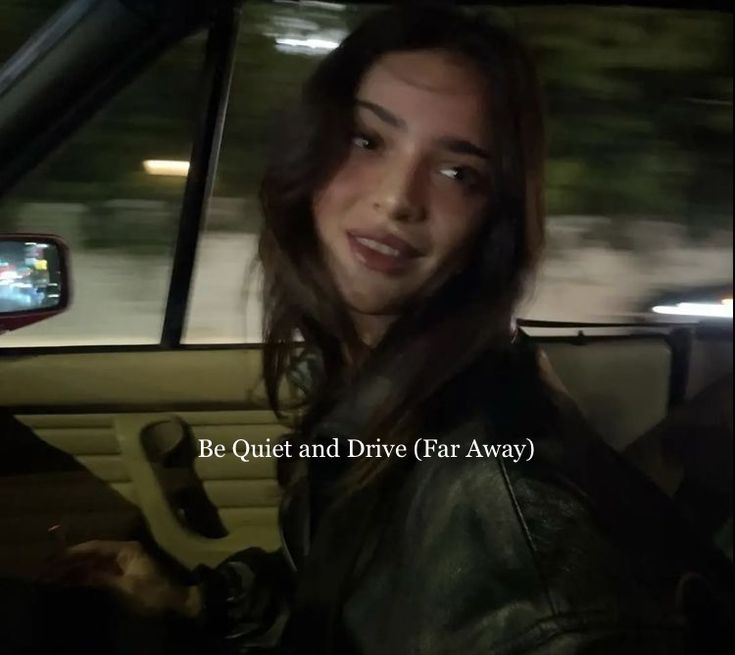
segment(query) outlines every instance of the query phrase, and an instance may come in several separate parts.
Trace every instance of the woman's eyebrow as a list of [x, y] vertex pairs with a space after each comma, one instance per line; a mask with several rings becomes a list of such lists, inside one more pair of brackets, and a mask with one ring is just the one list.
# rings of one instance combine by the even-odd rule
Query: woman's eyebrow
[[383, 121], [394, 127], [402, 129], [406, 129], [406, 124], [404, 120], [398, 117], [384, 107], [369, 101], [358, 99], [356, 101], [356, 105], [370, 111]]
[[[444, 149], [455, 154], [470, 155], [486, 160], [490, 160], [490, 154], [485, 150], [479, 146], [467, 140], [453, 137], [442, 137], [437, 140], [437, 144]], [[406, 122], [381, 105], [366, 100], [356, 99], [356, 106], [366, 109], [372, 113], [382, 121], [395, 128], [405, 130], [407, 126]]]
[[490, 154], [486, 150], [467, 140], [448, 137], [438, 139], [438, 144], [445, 149], [456, 154], [471, 155], [486, 160], [490, 160]]

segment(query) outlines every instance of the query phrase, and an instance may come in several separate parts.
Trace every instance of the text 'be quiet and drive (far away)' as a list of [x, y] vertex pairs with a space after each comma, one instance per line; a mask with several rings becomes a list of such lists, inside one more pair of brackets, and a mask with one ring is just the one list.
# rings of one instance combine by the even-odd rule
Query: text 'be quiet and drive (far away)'
[[198, 456], [204, 458], [222, 458], [230, 454], [247, 463], [254, 459], [289, 458], [296, 456], [300, 458], [367, 458], [390, 457], [404, 458], [412, 456], [419, 460], [435, 458], [493, 458], [507, 460], [517, 463], [522, 460], [530, 461], [534, 454], [534, 444], [530, 438], [514, 443], [489, 443], [479, 439], [473, 439], [467, 444], [444, 443], [432, 438], [419, 438], [412, 444], [392, 444], [382, 443], [379, 438], [373, 443], [366, 443], [359, 439], [334, 437], [329, 441], [298, 444], [297, 448], [290, 441], [272, 443], [270, 437], [263, 442], [252, 442], [247, 439], [237, 439], [228, 445], [221, 443], [215, 444], [211, 439], [198, 438]]

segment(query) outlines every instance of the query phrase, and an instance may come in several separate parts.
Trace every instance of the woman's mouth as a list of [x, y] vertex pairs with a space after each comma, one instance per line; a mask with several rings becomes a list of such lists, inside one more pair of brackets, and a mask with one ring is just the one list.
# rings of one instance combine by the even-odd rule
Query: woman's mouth
[[369, 235], [352, 232], [347, 232], [347, 236], [350, 247], [354, 255], [363, 265], [372, 270], [385, 273], [396, 273], [401, 272], [407, 268], [418, 253], [415, 249], [400, 239], [391, 235]]

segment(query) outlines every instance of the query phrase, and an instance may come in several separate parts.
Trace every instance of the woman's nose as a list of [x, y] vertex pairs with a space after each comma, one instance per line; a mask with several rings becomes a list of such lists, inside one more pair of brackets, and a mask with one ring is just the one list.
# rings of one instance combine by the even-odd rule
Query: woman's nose
[[380, 183], [373, 197], [373, 208], [390, 220], [409, 222], [421, 221], [426, 217], [425, 186], [421, 166], [411, 160], [402, 160], [396, 159], [384, 168]]

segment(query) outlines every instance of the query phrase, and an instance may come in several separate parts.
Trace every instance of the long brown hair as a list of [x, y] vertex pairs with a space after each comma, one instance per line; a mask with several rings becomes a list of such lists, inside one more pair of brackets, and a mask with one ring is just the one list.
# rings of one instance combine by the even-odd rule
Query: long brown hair
[[[486, 351], [506, 345], [511, 339], [512, 312], [537, 261], [544, 241], [543, 164], [545, 153], [541, 95], [532, 59], [512, 34], [482, 18], [447, 6], [423, 6], [388, 8], [369, 17], [321, 62], [305, 84], [300, 101], [276, 145], [262, 183], [261, 198], [265, 221], [258, 252], [264, 269], [264, 376], [270, 404], [279, 412], [279, 390], [296, 359], [304, 350], [317, 355], [321, 365], [311, 381], [300, 432], [302, 441], [309, 438], [310, 429], [339, 396], [351, 373], [346, 351], [352, 360], [383, 361], [396, 376], [390, 397], [374, 410], [358, 438], [412, 444], [426, 409], [448, 381]], [[461, 56], [486, 79], [489, 127], [492, 147], [490, 198], [480, 236], [473, 242], [465, 265], [428, 298], [404, 313], [391, 327], [374, 352], [368, 352], [358, 338], [347, 309], [320, 256], [311, 208], [313, 195], [330, 179], [347, 152], [354, 121], [354, 98], [362, 77], [380, 57], [390, 52], [440, 49]], [[390, 462], [382, 458], [354, 461], [347, 486], [356, 490], [376, 478]], [[300, 347], [293, 344], [297, 333], [304, 339]]]

